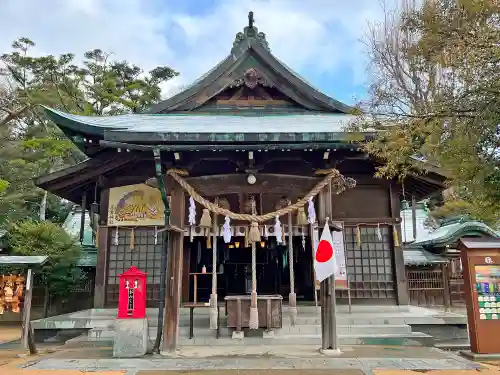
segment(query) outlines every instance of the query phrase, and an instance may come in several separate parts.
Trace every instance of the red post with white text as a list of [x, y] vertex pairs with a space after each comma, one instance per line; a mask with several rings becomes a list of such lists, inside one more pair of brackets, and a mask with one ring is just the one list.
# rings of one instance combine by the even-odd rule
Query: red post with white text
[[131, 268], [119, 276], [120, 280], [118, 308], [118, 319], [142, 319], [146, 317], [146, 286], [147, 274], [141, 271], [134, 266], [131, 267]]

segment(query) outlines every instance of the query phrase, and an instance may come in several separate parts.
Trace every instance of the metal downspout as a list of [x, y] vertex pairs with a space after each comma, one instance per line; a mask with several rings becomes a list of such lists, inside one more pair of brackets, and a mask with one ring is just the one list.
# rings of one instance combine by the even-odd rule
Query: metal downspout
[[162, 166], [160, 150], [156, 148], [153, 150], [155, 165], [155, 172], [156, 178], [164, 206], [164, 214], [165, 224], [163, 241], [163, 250], [161, 254], [160, 275], [160, 288], [158, 310], [158, 322], [157, 333], [153, 349], [153, 353], [158, 354], [160, 353], [160, 347], [163, 331], [163, 327], [166, 291], [167, 269], [168, 251], [169, 235], [169, 231], [166, 229], [170, 221], [170, 215], [171, 213], [162, 173]]

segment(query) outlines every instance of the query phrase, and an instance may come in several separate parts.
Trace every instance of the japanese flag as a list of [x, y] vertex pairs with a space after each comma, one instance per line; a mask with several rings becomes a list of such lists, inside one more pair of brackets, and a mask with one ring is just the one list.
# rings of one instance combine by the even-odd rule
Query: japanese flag
[[316, 280], [320, 282], [332, 275], [334, 275], [337, 270], [337, 263], [336, 265], [334, 250], [332, 236], [329, 228], [328, 223], [326, 223], [322, 232], [315, 254], [314, 265]]

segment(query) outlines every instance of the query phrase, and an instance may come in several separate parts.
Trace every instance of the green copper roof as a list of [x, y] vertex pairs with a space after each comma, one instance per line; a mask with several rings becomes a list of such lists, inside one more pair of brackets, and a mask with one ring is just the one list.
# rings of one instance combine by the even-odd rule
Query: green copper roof
[[427, 251], [422, 248], [414, 248], [412, 243], [412, 248], [406, 248], [403, 250], [404, 260], [405, 265], [414, 266], [423, 266], [433, 264], [445, 263], [448, 261], [445, 257], [431, 253]]
[[44, 107], [49, 118], [61, 127], [76, 132], [101, 137], [105, 140], [120, 141], [134, 141], [139, 142], [153, 139], [157, 142], [246, 142], [276, 142], [341, 141], [347, 139], [347, 135], [344, 131], [345, 127], [355, 116], [342, 114], [256, 115], [249, 116], [233, 115], [168, 114], [161, 115], [141, 114], [135, 114], [115, 116], [82, 116], [70, 114]]
[[[97, 262], [97, 249], [94, 244], [92, 238], [92, 229], [90, 226], [90, 217], [87, 210], [85, 213], [85, 221], [84, 236], [82, 244], [82, 253], [78, 261], [78, 265], [81, 266], [95, 267]], [[62, 226], [71, 237], [79, 238], [82, 212], [80, 208], [77, 208], [71, 211]]]
[[454, 243], [463, 237], [470, 236], [488, 235], [496, 238], [500, 237], [492, 228], [481, 222], [472, 220], [460, 221], [445, 225], [444, 225], [429, 233], [429, 234], [418, 239], [418, 241], [412, 243], [412, 246], [435, 247], [440, 247]]

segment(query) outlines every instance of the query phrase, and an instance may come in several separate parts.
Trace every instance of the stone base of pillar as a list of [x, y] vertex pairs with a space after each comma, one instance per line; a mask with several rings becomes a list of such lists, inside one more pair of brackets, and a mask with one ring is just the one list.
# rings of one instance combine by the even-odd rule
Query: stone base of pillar
[[263, 333], [263, 339], [270, 339], [275, 337], [275, 332], [272, 330], [264, 330]]
[[338, 356], [342, 354], [343, 353], [339, 350], [341, 349], [322, 349], [322, 348], [319, 350], [321, 354], [329, 356]]
[[232, 339], [237, 339], [242, 340], [244, 337], [244, 332], [242, 331], [236, 331], [236, 330], [232, 332]]
[[118, 358], [135, 358], [144, 356], [147, 352], [148, 344], [148, 324], [147, 317], [143, 319], [115, 319], [115, 335], [113, 349], [113, 357]]

